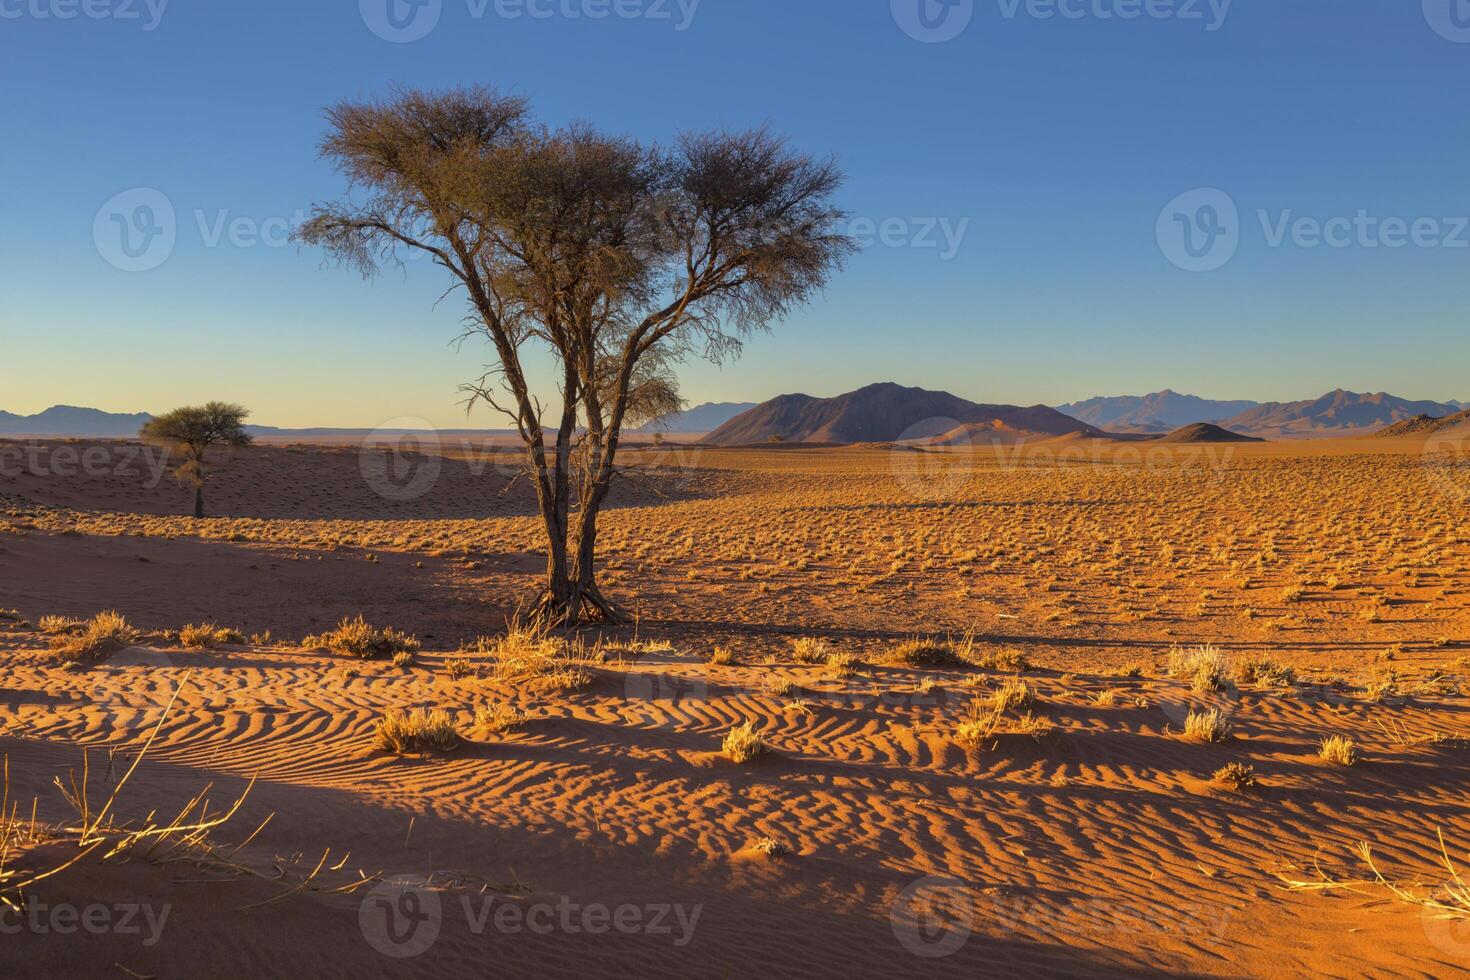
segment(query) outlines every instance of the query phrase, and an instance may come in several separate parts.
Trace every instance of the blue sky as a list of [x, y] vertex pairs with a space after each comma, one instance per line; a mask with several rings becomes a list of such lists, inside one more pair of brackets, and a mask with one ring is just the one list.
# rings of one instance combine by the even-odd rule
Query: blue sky
[[[281, 240], [284, 228], [314, 202], [342, 196], [342, 180], [315, 155], [325, 105], [403, 85], [489, 84], [526, 95], [550, 123], [586, 118], [607, 129], [665, 141], [684, 129], [768, 123], [814, 153], [836, 152], [850, 177], [839, 203], [889, 234], [857, 256], [824, 294], [721, 368], [690, 362], [681, 374], [690, 400], [758, 400], [791, 390], [830, 395], [879, 379], [948, 390], [975, 400], [1032, 404], [1171, 388], [1213, 397], [1291, 400], [1341, 386], [1435, 399], [1469, 399], [1470, 216], [1470, 1], [1456, 0], [994, 0], [924, 1], [944, 41], [921, 41], [915, 0], [441, 0], [426, 37], [394, 44], [377, 0], [51, 0], [0, 0], [0, 67], [7, 141], [0, 159], [0, 409], [32, 413], [58, 401], [135, 412], [217, 397], [245, 402], [263, 424], [371, 426], [406, 415], [463, 427], [455, 386], [479, 373], [481, 349], [452, 347], [462, 309], [436, 271], [421, 264], [369, 283]], [[175, 212], [173, 245], [157, 268], [129, 272], [111, 217], [160, 198]], [[1180, 249], [1185, 231], [1211, 249], [1198, 261]], [[1216, 188], [1240, 217], [1204, 210]], [[1338, 245], [1324, 245], [1302, 219], [1322, 224]]]

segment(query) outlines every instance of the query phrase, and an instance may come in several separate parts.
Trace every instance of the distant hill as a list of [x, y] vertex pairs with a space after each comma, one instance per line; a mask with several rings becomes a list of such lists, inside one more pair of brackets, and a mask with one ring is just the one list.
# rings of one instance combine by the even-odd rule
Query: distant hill
[[148, 413], [127, 414], [111, 413], [89, 408], [57, 405], [34, 415], [26, 416], [0, 411], [0, 434], [35, 436], [88, 436], [103, 437], [136, 436], [141, 426], [152, 417]]
[[641, 433], [669, 432], [676, 433], [705, 433], [714, 431], [731, 419], [756, 407], [756, 403], [705, 403], [636, 430]]
[[1166, 390], [1148, 395], [1137, 396], [1100, 397], [1059, 406], [1058, 411], [1091, 425], [1112, 431], [1130, 433], [1167, 433], [1187, 424], [1219, 421], [1257, 407], [1259, 403], [1250, 400], [1216, 401]]
[[705, 437], [704, 442], [717, 445], [761, 444], [776, 440], [792, 443], [880, 443], [907, 440], [936, 443], [998, 439], [1008, 441], [1081, 432], [1101, 436], [1094, 428], [1042, 405], [1029, 408], [1000, 405], [980, 405], [947, 393], [880, 383], [832, 398], [817, 398], [803, 394], [781, 395], [735, 417]]
[[1392, 437], [1412, 435], [1430, 435], [1449, 430], [1464, 427], [1470, 430], [1470, 410], [1465, 410], [1448, 416], [1438, 417], [1422, 414], [1393, 424], [1374, 434], [1380, 437]]
[[1314, 400], [1285, 403], [1266, 403], [1220, 422], [1225, 428], [1257, 435], [1275, 435], [1289, 438], [1347, 436], [1367, 434], [1419, 415], [1439, 417], [1457, 414], [1457, 406], [1429, 401], [1411, 401], [1384, 393], [1355, 393], [1339, 389]]
[[1259, 443], [1265, 440], [1233, 432], [1211, 423], [1195, 423], [1181, 428], [1161, 437], [1157, 441], [1163, 443], [1191, 444], [1208, 443]]

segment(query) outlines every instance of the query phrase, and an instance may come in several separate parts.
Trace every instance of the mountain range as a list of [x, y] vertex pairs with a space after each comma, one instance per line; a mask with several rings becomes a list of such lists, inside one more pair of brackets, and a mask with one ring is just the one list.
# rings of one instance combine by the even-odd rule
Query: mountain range
[[1072, 434], [1103, 435], [1099, 430], [1046, 406], [1022, 407], [977, 404], [948, 393], [905, 387], [892, 383], [879, 383], [833, 398], [817, 398], [803, 394], [781, 395], [733, 418], [701, 440], [710, 445], [746, 445], [774, 442], [848, 444], [870, 442], [919, 441], [935, 443], [998, 439], [1005, 441]]
[[[1452, 420], [1470, 409], [1470, 403], [1408, 400], [1384, 393], [1355, 393], [1339, 389], [1312, 400], [1265, 403], [1211, 400], [1166, 390], [1149, 395], [1094, 398], [1053, 408], [979, 404], [945, 393], [881, 382], [831, 399], [800, 394], [783, 395], [763, 403], [706, 403], [639, 430], [643, 432], [708, 433], [703, 441], [710, 444], [755, 444], [773, 441], [838, 443], [916, 441], [932, 443], [1005, 441], [1072, 434], [1099, 436], [1110, 433], [1159, 437], [1203, 422], [1237, 434], [1270, 438], [1338, 438], [1377, 433], [1410, 435], [1470, 423], [1470, 417]], [[0, 411], [0, 436], [133, 437], [151, 416], [146, 413], [112, 413], [90, 408], [60, 405], [30, 416]], [[246, 429], [256, 436], [359, 436], [376, 429], [288, 429], [253, 424]], [[440, 431], [441, 436], [499, 434], [500, 430]]]
[[1211, 400], [1167, 390], [1143, 396], [1099, 397], [1058, 406], [1059, 411], [1099, 428], [1121, 433], [1168, 433], [1183, 426], [1204, 422], [1219, 422], [1257, 407], [1259, 403], [1247, 400], [1227, 401]]

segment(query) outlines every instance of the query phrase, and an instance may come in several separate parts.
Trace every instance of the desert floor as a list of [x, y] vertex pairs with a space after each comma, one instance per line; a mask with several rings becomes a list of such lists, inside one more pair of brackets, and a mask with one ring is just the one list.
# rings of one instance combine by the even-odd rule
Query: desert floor
[[[515, 675], [497, 638], [539, 581], [537, 521], [512, 457], [466, 446], [395, 455], [340, 446], [260, 446], [219, 459], [206, 497], [215, 519], [187, 519], [189, 496], [134, 445], [17, 442], [0, 479], [0, 752], [8, 759], [5, 882], [75, 858], [78, 815], [65, 798], [87, 768], [89, 806], [100, 807], [158, 731], [107, 816], [122, 826], [166, 822], [202, 793], [212, 814], [245, 797], [227, 823], [103, 859], [105, 847], [25, 890], [32, 907], [93, 909], [96, 930], [61, 917], [0, 915], [0, 976], [587, 976], [1446, 975], [1470, 968], [1470, 926], [1394, 896], [1354, 848], [1365, 841], [1386, 881], [1412, 897], [1448, 899], [1444, 855], [1470, 874], [1470, 642], [1470, 477], [1457, 461], [1409, 442], [1368, 441], [1176, 447], [1069, 442], [941, 455], [881, 447], [708, 450], [679, 445], [636, 452], [604, 523], [602, 584], [638, 614], [636, 626], [581, 637], [555, 671]], [[57, 661], [42, 617], [86, 618], [115, 609], [141, 632], [134, 645], [79, 670]], [[446, 709], [467, 739], [452, 753], [397, 756], [376, 749], [373, 730], [387, 708]], [[412, 665], [360, 660], [301, 642], [357, 614], [422, 641]], [[1215, 691], [1170, 674], [1171, 651], [1213, 645], [1232, 666]], [[996, 715], [982, 738], [956, 737], [1019, 678], [1034, 701]], [[743, 764], [721, 754], [725, 734], [750, 721], [770, 751]], [[1188, 715], [1217, 709], [1234, 737], [1208, 744], [1183, 733]], [[898, 655], [917, 638], [962, 653], [965, 663], [915, 664]], [[205, 649], [185, 649], [176, 631], [205, 622], [242, 634]], [[511, 705], [526, 719], [498, 735], [476, 729], [475, 711]], [[1322, 739], [1351, 737], [1362, 760], [1348, 767], [1318, 757]], [[1236, 789], [1212, 778], [1230, 762], [1254, 767], [1256, 786]], [[755, 846], [768, 837], [793, 853], [774, 857]], [[1291, 889], [1327, 877], [1347, 887]]]

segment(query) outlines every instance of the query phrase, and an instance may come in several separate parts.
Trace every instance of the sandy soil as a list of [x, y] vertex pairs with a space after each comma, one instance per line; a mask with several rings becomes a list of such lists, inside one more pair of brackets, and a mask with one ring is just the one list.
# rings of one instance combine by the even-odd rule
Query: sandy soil
[[[7, 757], [13, 822], [52, 829], [20, 845], [11, 867], [54, 865], [76, 820], [56, 785], [88, 760], [91, 799], [106, 798], [160, 720], [159, 735], [117, 800], [120, 820], [176, 812], [205, 788], [215, 810], [250, 792], [214, 838], [231, 849], [274, 814], [226, 872], [181, 859], [195, 850], [87, 859], [28, 890], [31, 902], [89, 909], [114, 925], [91, 932], [1, 918], [0, 976], [576, 976], [1449, 975], [1470, 966], [1470, 934], [1377, 886], [1292, 892], [1280, 879], [1371, 877], [1353, 845], [1366, 840], [1387, 878], [1426, 896], [1444, 883], [1439, 832], [1462, 869], [1470, 865], [1470, 703], [1463, 694], [1470, 651], [1470, 487], [1460, 469], [1411, 442], [1155, 447], [1070, 440], [1026, 449], [936, 454], [893, 449], [705, 450], [677, 446], [642, 455], [606, 521], [604, 582], [641, 616], [578, 666], [586, 685], [563, 690], [501, 677], [497, 655], [478, 648], [534, 590], [541, 561], [525, 487], [473, 454], [451, 452], [424, 494], [385, 499], [372, 465], [348, 447], [260, 447], [219, 467], [209, 497], [216, 519], [191, 521], [181, 488], [120, 469], [121, 444], [93, 471], [0, 476], [0, 638], [0, 751]], [[40, 617], [88, 617], [110, 608], [144, 631], [134, 646], [82, 671], [57, 663]], [[356, 614], [417, 635], [425, 648], [407, 668], [300, 647], [301, 638]], [[392, 707], [446, 708], [468, 740], [451, 754], [401, 758], [374, 748], [374, 725]], [[1292, 683], [1244, 680], [1200, 693], [1168, 670], [1171, 649], [1210, 643], [1238, 666], [1260, 657], [1295, 669]], [[1019, 677], [1052, 735], [997, 732], [973, 745], [955, 737], [974, 708]], [[967, 633], [972, 664], [919, 668], [893, 660], [906, 639], [958, 642]], [[186, 651], [171, 631], [204, 620], [240, 629], [247, 642]], [[726, 732], [752, 721], [771, 751], [740, 765], [720, 754]], [[1218, 709], [1235, 737], [1212, 745], [1184, 736], [1187, 715]], [[798, 662], [791, 642], [807, 636], [855, 659], [849, 670]], [[474, 729], [477, 707], [518, 705], [528, 720], [498, 736]], [[1318, 757], [1325, 736], [1351, 736], [1363, 760], [1349, 768]], [[1258, 785], [1238, 791], [1211, 779], [1228, 762], [1253, 766]], [[412, 484], [428, 456], [410, 460], [392, 486]], [[786, 844], [786, 858], [752, 849], [764, 837]], [[117, 927], [129, 905], [137, 933]]]

